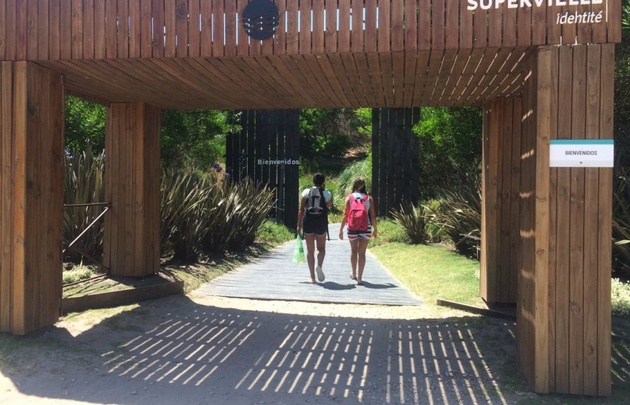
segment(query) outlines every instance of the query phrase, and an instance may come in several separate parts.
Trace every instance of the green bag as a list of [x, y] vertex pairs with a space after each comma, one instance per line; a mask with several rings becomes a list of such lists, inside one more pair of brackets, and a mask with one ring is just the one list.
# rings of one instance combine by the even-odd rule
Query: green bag
[[305, 256], [301, 236], [298, 234], [295, 241], [295, 246], [293, 255], [293, 259], [292, 259], [294, 263], [304, 263], [305, 261]]

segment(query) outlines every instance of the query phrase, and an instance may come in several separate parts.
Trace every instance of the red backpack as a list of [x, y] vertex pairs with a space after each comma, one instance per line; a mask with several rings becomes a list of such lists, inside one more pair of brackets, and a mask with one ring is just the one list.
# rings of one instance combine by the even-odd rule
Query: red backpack
[[351, 195], [350, 207], [348, 216], [347, 220], [348, 226], [348, 230], [355, 231], [368, 231], [368, 211], [365, 202], [368, 198], [367, 193], [363, 198], [359, 197], [357, 198]]

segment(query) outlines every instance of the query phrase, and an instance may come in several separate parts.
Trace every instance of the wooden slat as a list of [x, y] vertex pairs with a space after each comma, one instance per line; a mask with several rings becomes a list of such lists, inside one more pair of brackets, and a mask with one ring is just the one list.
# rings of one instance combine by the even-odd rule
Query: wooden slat
[[[502, 24], [495, 23], [495, 24], [489, 23], [494, 21], [498, 22], [503, 20], [503, 8], [496, 8], [492, 7], [488, 12], [488, 47], [492, 47], [494, 48], [502, 46], [502, 34], [503, 28]], [[512, 27], [506, 27], [508, 30]]]
[[[611, 286], [612, 240], [611, 236], [612, 222], [612, 209], [613, 181], [612, 170], [608, 168], [601, 168], [599, 172], [599, 183], [598, 220], [599, 224], [597, 241], [598, 247], [598, 291], [597, 302], [598, 314], [597, 318], [598, 338], [598, 395], [607, 396], [611, 394], [611, 336], [609, 332], [611, 328]], [[602, 46], [601, 59], [601, 99], [599, 127], [600, 139], [609, 139], [613, 138], [614, 67], [614, 44], [607, 44]]]
[[[532, 304], [536, 311], [534, 324], [533, 347], [534, 367], [535, 371], [533, 385], [538, 392], [548, 392], [549, 386], [549, 369], [548, 362], [549, 354], [548, 327], [549, 307], [548, 303], [549, 297], [548, 287], [549, 283], [548, 261], [549, 231], [549, 203], [548, 199], [549, 191], [549, 147], [550, 127], [549, 121], [541, 118], [536, 120], [535, 137], [535, 158], [534, 169], [535, 179], [534, 226], [535, 232], [534, 251], [529, 253], [533, 256], [534, 270]], [[551, 79], [549, 74], [551, 67], [551, 57], [549, 48], [539, 52], [537, 71], [542, 73], [537, 76], [536, 109], [540, 115], [545, 116], [550, 108]]]
[[377, 17], [378, 21], [378, 28], [377, 37], [378, 43], [377, 48], [379, 52], [387, 52], [391, 50], [391, 3], [388, 1], [380, 1], [378, 4], [378, 13]]
[[13, 180], [11, 193], [13, 208], [12, 212], [11, 231], [12, 240], [11, 245], [12, 257], [11, 274], [12, 290], [11, 328], [14, 333], [25, 334], [29, 326], [25, 323], [27, 301], [26, 292], [27, 284], [26, 275], [24, 270], [26, 257], [25, 247], [27, 206], [26, 191], [26, 160], [17, 158], [27, 156], [27, 114], [26, 109], [27, 101], [27, 63], [18, 61], [15, 65], [14, 82], [14, 122], [12, 146], [12, 176]]
[[531, 39], [532, 23], [532, 7], [522, 8], [518, 10], [518, 26], [516, 27], [517, 33], [517, 44], [520, 46], [530, 46], [532, 43]]
[[[73, 59], [83, 59], [83, 4], [82, 0], [71, 0], [71, 48], [71, 55]], [[68, 46], [68, 43], [63, 45]]]
[[[175, 0], [174, 4], [175, 8], [170, 10], [174, 12], [174, 32], [176, 36], [175, 51], [175, 56], [180, 57], [184, 57], [188, 56], [188, 0]], [[226, 31], [228, 27], [234, 27], [229, 23], [226, 27]]]
[[[584, 385], [584, 362], [582, 354], [584, 350], [583, 336], [584, 332], [584, 259], [583, 255], [584, 245], [584, 231], [583, 220], [585, 212], [584, 202], [585, 194], [584, 188], [585, 174], [585, 168], [571, 168], [571, 194], [572, 198], [570, 210], [571, 223], [577, 225], [572, 228], [570, 239], [570, 296], [571, 304], [569, 318], [569, 347], [570, 353], [569, 386], [570, 392], [582, 393]], [[586, 59], [586, 50], [582, 47], [574, 47], [573, 52], [573, 63], [572, 112], [571, 129], [572, 139], [585, 139], [585, 117], [586, 77], [585, 65]]]
[[391, 0], [391, 7], [390, 11], [391, 15], [390, 17], [391, 29], [391, 46], [390, 48], [392, 52], [396, 52], [401, 51], [405, 49], [405, 34], [403, 30], [403, 20], [404, 14], [403, 10], [404, 2], [403, 0]]
[[364, 30], [363, 26], [364, 0], [351, 0], [351, 8], [352, 12], [351, 16], [352, 20], [351, 45], [353, 52], [364, 52]]
[[201, 39], [200, 43], [201, 51], [201, 56], [206, 57], [212, 55], [212, 18], [213, 12], [212, 8], [213, 2], [211, 1], [201, 1], [200, 6], [200, 10], [202, 18], [201, 23]]
[[140, 1], [129, 2], [129, 18], [129, 58], [137, 58], [141, 56], [142, 47], [141, 36], [141, 12], [140, 7], [141, 5]]
[[117, 57], [122, 59], [129, 58], [130, 42], [129, 11], [129, 5], [128, 1], [124, 0], [118, 0], [117, 13], [118, 11], [118, 24], [117, 47]]
[[[13, 101], [14, 64], [10, 62], [1, 62], [0, 67], [0, 224], [11, 224], [13, 207], [12, 202], [12, 143], [14, 106]], [[11, 226], [0, 226], [0, 251], [4, 252], [0, 256], [0, 332], [7, 332], [11, 331], [11, 308], [12, 272], [11, 259], [13, 254], [12, 249], [12, 231]]]
[[299, 21], [298, 6], [298, 2], [292, 1], [288, 1], [286, 7], [287, 10], [286, 17], [288, 25], [287, 29], [286, 38], [286, 46], [285, 50], [287, 54], [297, 54], [299, 51], [299, 36], [298, 25]]
[[325, 30], [324, 45], [326, 53], [333, 53], [337, 52], [337, 9], [336, 2], [326, 1], [325, 6]]
[[377, 19], [376, 8], [377, 0], [365, 0], [365, 23], [366, 31], [364, 36], [365, 52], [376, 52], [378, 48], [378, 39], [376, 27], [377, 27]]
[[224, 42], [225, 40], [224, 32], [225, 26], [224, 21], [222, 17], [225, 11], [224, 6], [224, 0], [211, 0], [213, 5], [212, 7], [213, 11], [214, 18], [213, 27], [213, 56], [221, 56], [225, 54]]
[[460, 31], [460, 6], [459, 1], [451, 1], [445, 2], [446, 6], [445, 13], [446, 11], [445, 32], [445, 45], [446, 49], [456, 49], [459, 47]]
[[344, 53], [350, 51], [350, 0], [338, 0], [338, 16], [339, 14], [337, 29], [337, 51]]
[[82, 17], [83, 21], [82, 25], [83, 33], [82, 37], [83, 59], [94, 59], [95, 51], [95, 42], [94, 33], [95, 19], [94, 10], [95, 6], [94, 2], [98, 0], [83, 0], [83, 12]]
[[[584, 312], [584, 346], [593, 350], [586, 350], [584, 354], [584, 393], [588, 395], [598, 395], [597, 360], [599, 355], [597, 337], [597, 306], [591, 304], [598, 301], [598, 272], [597, 259], [598, 234], [599, 168], [587, 168], [585, 175], [585, 216], [583, 220], [584, 224], [584, 299], [585, 303]], [[585, 136], [599, 138], [599, 129], [601, 90], [601, 46], [595, 45], [587, 48], [586, 70], [587, 74], [586, 85]]]
[[503, 21], [502, 40], [501, 45], [510, 47], [511, 46], [517, 46], [517, 14], [520, 10], [513, 8], [503, 8]]
[[523, 101], [521, 97], [516, 97], [514, 100], [512, 115], [512, 157], [511, 162], [512, 166], [511, 171], [512, 175], [511, 179], [510, 190], [511, 215], [510, 222], [511, 241], [510, 252], [510, 268], [508, 272], [508, 278], [509, 302], [514, 303], [518, 302], [517, 287], [517, 277], [520, 266], [520, 250], [521, 252], [519, 229], [520, 231], [520, 192], [521, 188], [519, 175], [522, 171], [521, 162], [521, 145], [522, 131]]
[[12, 58], [8, 58], [6, 54], [7, 41], [10, 40], [10, 33], [7, 33], [5, 29], [6, 25], [7, 25], [6, 4], [5, 2], [0, 2], [0, 61], [6, 60], [10, 60]]
[[320, 28], [318, 29], [315, 27], [324, 27], [325, 6], [324, 2], [314, 0], [311, 2], [312, 8], [313, 21], [312, 44], [312, 50], [313, 54], [317, 54], [324, 53], [325, 45], [325, 34], [324, 29]]
[[[193, 57], [199, 57], [201, 54], [201, 28], [200, 21], [201, 15], [200, 0], [189, 0], [189, 13], [188, 36], [188, 56]], [[239, 37], [239, 44], [238, 42], [239, 50], [242, 46], [241, 43], [246, 43], [246, 37]], [[237, 25], [236, 29], [239, 29]]]
[[313, 5], [313, 1], [306, 1], [300, 4], [300, 29], [298, 34], [299, 42], [299, 54], [310, 54], [313, 50], [312, 37], [313, 33], [312, 31], [315, 26], [313, 23], [313, 19], [311, 14]]
[[139, 0], [139, 22], [140, 28], [139, 32], [140, 36], [138, 40], [140, 49], [139, 50], [140, 57], [152, 57], [153, 24], [152, 15], [152, 0]]
[[[105, 27], [106, 43], [106, 49], [105, 53], [107, 58], [117, 58], [118, 52], [118, 43], [117, 16], [118, 0], [104, 0], [105, 2], [106, 23]], [[63, 26], [63, 13], [62, 15], [62, 28]], [[62, 44], [64, 41], [62, 37]]]
[[46, 60], [50, 58], [49, 41], [49, 37], [51, 33], [49, 4], [49, 0], [39, 0], [37, 22], [38, 20], [37, 33], [37, 58]]
[[236, 28], [235, 24], [236, 18], [236, 5], [234, 0], [226, 0], [224, 4], [225, 4], [225, 20], [226, 18], [225, 31], [226, 35], [225, 42], [225, 56], [236, 56]]
[[488, 30], [486, 21], [489, 17], [488, 12], [480, 9], [476, 9], [473, 19], [473, 48], [486, 48], [488, 45]]
[[16, 51], [15, 56], [16, 60], [22, 60], [26, 59], [27, 53], [28, 18], [27, 9], [27, 1], [19, 1], [15, 6], [16, 29], [15, 34], [16, 35], [15, 40]]
[[[106, 1], [96, 1], [94, 5], [94, 12], [95, 16], [94, 21], [94, 57], [97, 59], [102, 59], [106, 57], [106, 21], [104, 17], [106, 14]], [[147, 56], [151, 55], [149, 53]], [[52, 5], [51, 10], [52, 12]]]
[[379, 57], [384, 89], [384, 96], [386, 104], [390, 108], [395, 106], [395, 102], [393, 88], [392, 84], [393, 82], [393, 73], [392, 58], [391, 54], [383, 54]]
[[500, 204], [500, 214], [497, 237], [499, 242], [500, 250], [500, 255], [497, 279], [497, 296], [498, 302], [505, 303], [510, 303], [510, 287], [509, 282], [510, 264], [512, 260], [510, 256], [511, 250], [511, 221], [512, 215], [511, 197], [510, 193], [511, 189], [512, 167], [511, 163], [512, 157], [510, 152], [513, 148], [513, 130], [512, 125], [513, 99], [507, 99], [502, 102], [501, 114], [500, 118], [501, 122], [501, 151], [499, 159], [499, 193], [498, 197]]
[[436, 50], [440, 50], [445, 48], [445, 28], [444, 23], [445, 6], [444, 2], [440, 1], [432, 1], [431, 13], [432, 31], [431, 38], [432, 36], [431, 48]]

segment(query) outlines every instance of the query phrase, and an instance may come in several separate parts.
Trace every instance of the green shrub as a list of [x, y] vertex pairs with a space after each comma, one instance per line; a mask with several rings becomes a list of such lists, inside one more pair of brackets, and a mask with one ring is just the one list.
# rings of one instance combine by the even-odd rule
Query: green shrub
[[167, 170], [162, 177], [161, 192], [161, 243], [162, 255], [172, 255], [177, 260], [193, 261], [197, 259], [202, 252], [201, 240], [209, 230], [211, 217], [205, 214], [207, 200], [217, 186], [214, 178], [209, 175], [198, 175], [191, 171], [175, 171]]
[[[103, 175], [105, 166], [103, 153], [96, 157], [92, 157], [92, 152], [88, 150], [81, 153], [72, 151], [67, 152], [65, 158], [64, 204], [68, 205], [77, 204], [100, 203], [104, 202], [104, 194]], [[93, 222], [103, 210], [103, 206], [82, 206], [78, 207], [66, 206], [63, 215], [64, 261], [75, 263], [81, 263], [85, 257], [98, 261], [102, 260], [103, 246], [103, 235], [104, 223], [102, 219], [98, 221], [84, 233], [78, 241], [70, 248], [66, 247], [87, 228], [89, 224]]]
[[250, 181], [241, 183], [229, 182], [224, 183], [219, 187], [214, 187], [208, 194], [203, 215], [209, 217], [210, 224], [202, 239], [204, 253], [217, 252], [228, 250], [237, 250], [241, 247], [253, 243], [257, 231], [266, 220], [274, 203], [274, 192], [266, 186], [262, 187]]
[[86, 266], [80, 265], [74, 267], [70, 270], [64, 270], [62, 277], [62, 284], [68, 284], [87, 279], [91, 278], [95, 274], [94, 270]]
[[262, 243], [267, 244], [274, 246], [291, 240], [295, 238], [295, 232], [289, 229], [285, 226], [281, 224], [278, 224], [270, 220], [266, 220], [260, 227], [256, 233], [256, 240]]
[[443, 228], [459, 253], [467, 257], [473, 258], [477, 258], [480, 249], [481, 231], [481, 197], [480, 178], [476, 176], [469, 181], [465, 182], [458, 189], [442, 190], [440, 193], [441, 197], [439, 207], [434, 218], [434, 225]]
[[430, 207], [423, 205], [414, 206], [409, 203], [402, 203], [399, 209], [393, 209], [391, 213], [395, 221], [402, 227], [413, 244], [426, 244], [434, 240], [436, 236], [431, 233], [431, 224], [435, 222], [435, 213]]
[[630, 242], [630, 210], [630, 173], [626, 170], [621, 169], [620, 173], [615, 179], [613, 198], [613, 219], [612, 223], [613, 247], [613, 270], [614, 274], [625, 278], [630, 278]]
[[618, 279], [613, 278], [611, 286], [612, 311], [613, 315], [625, 317], [630, 317], [630, 283], [625, 283]]
[[372, 173], [371, 156], [368, 156], [366, 159], [352, 163], [343, 170], [336, 179], [336, 195], [340, 196], [341, 200], [339, 206], [343, 205], [343, 201], [348, 194], [352, 192], [352, 185], [355, 179], [360, 177], [364, 179], [368, 193], [371, 191], [372, 185]]

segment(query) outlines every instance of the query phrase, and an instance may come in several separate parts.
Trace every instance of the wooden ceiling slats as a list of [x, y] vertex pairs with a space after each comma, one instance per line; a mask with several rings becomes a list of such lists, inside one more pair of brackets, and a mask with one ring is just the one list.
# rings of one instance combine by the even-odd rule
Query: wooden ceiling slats
[[398, 107], [404, 107], [404, 87], [403, 83], [405, 82], [405, 58], [403, 52], [392, 52], [392, 61], [393, 73], [392, 78], [394, 91], [392, 92], [394, 97], [394, 105]]
[[391, 53], [383, 53], [379, 54], [380, 64], [384, 89], [383, 94], [384, 92], [385, 102], [387, 107], [395, 107], [395, 103], [394, 94], [395, 91], [393, 75], [392, 57]]
[[328, 57], [336, 71], [343, 71], [347, 73], [342, 76], [340, 74], [340, 82], [342, 86], [347, 86], [347, 90], [343, 91], [349, 98], [351, 104], [347, 107], [360, 107], [365, 105], [368, 101], [365, 97], [363, 90], [355, 64], [353, 56], [349, 54], [335, 54]]

